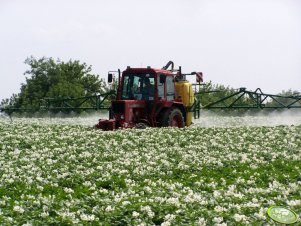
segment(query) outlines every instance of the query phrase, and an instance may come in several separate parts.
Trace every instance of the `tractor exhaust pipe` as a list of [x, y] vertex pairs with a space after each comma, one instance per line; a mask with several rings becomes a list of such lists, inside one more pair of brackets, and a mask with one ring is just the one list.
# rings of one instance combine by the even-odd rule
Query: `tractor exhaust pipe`
[[168, 69], [170, 65], [172, 66], [171, 69], [172, 72], [174, 69], [174, 62], [172, 61], [170, 61], [161, 69], [166, 70]]

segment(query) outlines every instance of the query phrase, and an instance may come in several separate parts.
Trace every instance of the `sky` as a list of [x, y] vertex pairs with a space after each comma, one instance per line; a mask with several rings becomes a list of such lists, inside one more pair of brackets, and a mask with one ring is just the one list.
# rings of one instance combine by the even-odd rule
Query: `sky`
[[161, 68], [170, 60], [174, 61], [176, 66], [182, 66], [182, 72], [202, 71], [204, 75], [205, 82], [212, 82], [236, 88], [245, 87], [249, 90], [255, 90], [258, 86], [266, 93], [272, 94], [291, 89], [301, 91], [301, 0], [137, 0], [6, 0], [0, 0], [0, 100], [20, 91], [20, 85], [25, 82], [24, 72], [29, 68], [24, 62], [27, 57], [34, 56], [35, 58], [48, 57], [58, 58], [64, 61], [73, 60], [79, 60], [92, 66], [92, 72], [106, 79], [108, 70], [124, 69], [128, 66], [135, 67], [142, 67], [151, 66], [155, 68]]

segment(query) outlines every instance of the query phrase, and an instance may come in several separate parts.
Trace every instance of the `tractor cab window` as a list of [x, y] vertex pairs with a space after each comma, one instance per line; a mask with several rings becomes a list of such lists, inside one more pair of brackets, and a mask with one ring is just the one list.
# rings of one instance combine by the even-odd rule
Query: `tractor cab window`
[[158, 89], [158, 98], [160, 99], [164, 99], [164, 83], [160, 83], [160, 77], [159, 75], [157, 79]]
[[175, 91], [174, 82], [174, 78], [171, 76], [167, 76], [166, 79], [166, 99], [169, 100], [174, 100]]
[[154, 76], [151, 74], [128, 74], [130, 75], [125, 75], [123, 81], [122, 95], [122, 99], [147, 100], [154, 100], [154, 87], [155, 83], [154, 80]]

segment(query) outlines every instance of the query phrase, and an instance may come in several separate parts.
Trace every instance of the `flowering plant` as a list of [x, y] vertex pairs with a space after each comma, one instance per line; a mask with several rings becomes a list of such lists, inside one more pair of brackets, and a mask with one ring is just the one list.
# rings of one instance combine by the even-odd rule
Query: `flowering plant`
[[206, 225], [259, 225], [272, 222], [266, 215], [267, 208], [271, 205], [289, 206], [300, 215], [301, 200], [300, 196], [301, 186], [301, 126], [249, 127], [227, 127], [223, 128], [213, 127], [204, 128], [198, 127], [178, 129], [168, 128], [138, 130], [132, 129], [109, 132], [97, 131], [83, 125], [64, 125], [42, 120], [16, 120], [12, 122], [0, 118], [0, 224], [9, 225], [70, 224], [93, 224], [114, 225], [118, 224], [137, 225], [181, 225], [185, 224]]

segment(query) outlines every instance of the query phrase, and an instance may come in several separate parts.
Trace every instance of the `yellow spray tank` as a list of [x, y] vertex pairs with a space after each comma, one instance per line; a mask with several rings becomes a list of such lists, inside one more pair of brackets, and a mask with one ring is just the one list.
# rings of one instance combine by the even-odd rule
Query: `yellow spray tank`
[[[192, 84], [188, 81], [184, 80], [180, 80], [182, 81], [175, 82], [176, 96], [177, 98], [181, 99], [185, 107], [188, 108], [192, 106], [195, 100], [194, 93], [192, 86]], [[192, 123], [192, 119], [193, 113], [191, 112], [187, 112], [186, 117], [186, 126], [190, 126]]]

